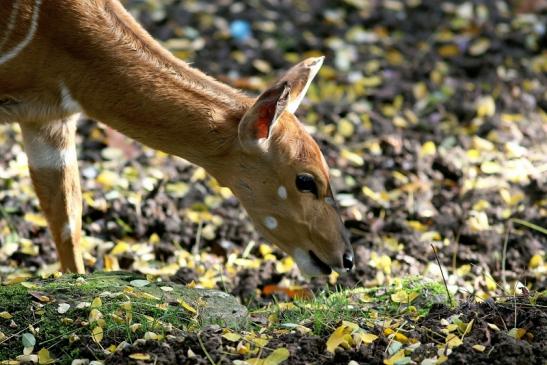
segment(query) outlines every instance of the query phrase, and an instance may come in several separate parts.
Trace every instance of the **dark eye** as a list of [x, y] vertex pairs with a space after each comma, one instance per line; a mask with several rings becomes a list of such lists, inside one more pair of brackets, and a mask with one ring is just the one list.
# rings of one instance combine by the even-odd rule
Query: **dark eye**
[[318, 190], [314, 177], [310, 174], [306, 173], [302, 173], [302, 174], [297, 175], [295, 183], [297, 188], [300, 192], [309, 193], [313, 193], [317, 198], [318, 196]]

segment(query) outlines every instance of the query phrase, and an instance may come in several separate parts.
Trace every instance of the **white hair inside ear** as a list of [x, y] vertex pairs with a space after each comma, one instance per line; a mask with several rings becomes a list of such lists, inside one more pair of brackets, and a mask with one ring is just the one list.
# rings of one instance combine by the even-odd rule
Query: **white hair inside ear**
[[306, 83], [305, 85], [297, 96], [292, 98], [292, 99], [288, 104], [286, 110], [292, 113], [295, 113], [303, 99], [313, 79], [314, 79], [322, 65], [324, 60], [324, 56], [319, 57], [315, 58], [309, 60], [309, 64], [307, 66], [309, 67], [309, 71]]

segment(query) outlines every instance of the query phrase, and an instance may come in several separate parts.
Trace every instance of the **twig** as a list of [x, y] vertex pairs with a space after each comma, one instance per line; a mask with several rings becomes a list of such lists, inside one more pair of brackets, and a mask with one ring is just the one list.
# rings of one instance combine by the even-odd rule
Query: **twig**
[[217, 365], [212, 358], [206, 349], [203, 342], [198, 332], [197, 337], [201, 348], [204, 353], [212, 365]]
[[200, 219], [197, 230], [196, 236], [195, 243], [192, 249], [192, 254], [194, 255], [198, 255], [199, 253], [200, 246], [201, 242], [201, 237], [203, 225], [203, 220]]
[[512, 328], [517, 328], [517, 301], [516, 290], [516, 286], [515, 284], [515, 289], [513, 295], [514, 293], [513, 301], [514, 299], [514, 327]]
[[384, 352], [385, 353], [387, 353], [389, 349], [391, 344], [393, 341], [395, 337], [400, 331], [401, 328], [409, 322], [405, 320], [397, 329], [394, 334], [390, 339], [388, 343]]
[[[539, 308], [546, 309], [547, 311], [547, 306], [535, 304], [521, 303], [519, 303], [519, 306], [523, 307], [532, 308]], [[509, 308], [506, 304], [502, 303], [497, 303], [498, 306], [506, 308]]]
[[[69, 335], [74, 334], [84, 329], [86, 327], [80, 327], [70, 331], [54, 337], [41, 342], [40, 341], [40, 345], [49, 344], [47, 343], [53, 342], [59, 339], [63, 339], [65, 336]], [[49, 346], [48, 349], [52, 347], [53, 346]]]
[[502, 252], [501, 272], [502, 280], [503, 287], [506, 288], [507, 286], [505, 268], [506, 262], [506, 258], [508, 242], [509, 235], [511, 228], [511, 224], [512, 220], [510, 219], [507, 224], [504, 241]]
[[544, 234], [547, 235], [547, 229], [530, 222], [516, 218], [512, 218], [511, 221], [512, 221], [519, 224]]
[[[0, 341], [0, 345], [4, 344], [12, 338], [16, 337], [23, 332], [28, 330], [28, 327], [24, 327], [23, 329], [5, 338], [4, 340]], [[42, 319], [41, 319], [36, 322], [31, 324], [32, 327], [36, 326], [38, 324], [44, 320]]]
[[459, 226], [455, 239], [455, 247], [453, 251], [452, 258], [452, 272], [455, 273], [456, 273], [457, 254], [458, 254], [460, 243], [460, 238], [462, 229], [462, 225]]
[[[468, 204], [463, 204], [462, 207], [461, 218], [461, 222], [456, 233], [455, 242], [456, 244], [452, 256], [452, 267], [453, 273], [456, 273], [456, 266], [457, 256], [460, 246], [460, 241], [461, 235], [465, 225], [465, 220], [469, 213], [470, 208]], [[470, 197], [469, 201], [473, 200], [475, 196], [475, 192], [477, 191], [478, 178], [478, 174], [472, 178], [472, 185], [469, 191]]]
[[449, 301], [450, 305], [452, 305], [452, 298], [449, 291], [442, 267], [439, 259], [437, 253], [435, 246], [432, 244], [431, 244], [434, 254], [440, 270], [441, 274], [445, 287]]
[[[441, 338], [443, 340], [444, 340], [446, 336], [442, 334], [438, 333], [433, 330], [426, 327], [420, 327], [420, 329], [422, 329]], [[440, 342], [432, 337], [429, 337], [432, 341], [438, 344], [444, 343], [444, 341], [442, 342]]]

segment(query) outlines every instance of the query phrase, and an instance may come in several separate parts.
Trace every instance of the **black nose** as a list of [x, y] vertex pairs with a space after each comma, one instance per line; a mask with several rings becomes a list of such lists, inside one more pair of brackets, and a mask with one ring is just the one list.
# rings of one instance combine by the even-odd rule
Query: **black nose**
[[348, 251], [343, 254], [343, 267], [349, 271], [353, 268], [353, 253], [349, 251]]

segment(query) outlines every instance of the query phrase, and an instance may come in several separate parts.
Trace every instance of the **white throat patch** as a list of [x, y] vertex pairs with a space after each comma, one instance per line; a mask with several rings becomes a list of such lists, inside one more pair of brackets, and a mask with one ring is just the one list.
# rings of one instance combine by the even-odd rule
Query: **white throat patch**
[[296, 248], [292, 255], [300, 271], [303, 275], [308, 277], [317, 276], [322, 274], [321, 269], [317, 267], [317, 266], [313, 261], [308, 253], [300, 248]]
[[80, 105], [72, 96], [67, 86], [61, 80], [60, 85], [61, 101], [61, 105], [64, 111], [71, 114], [78, 113], [82, 111], [82, 109]]

